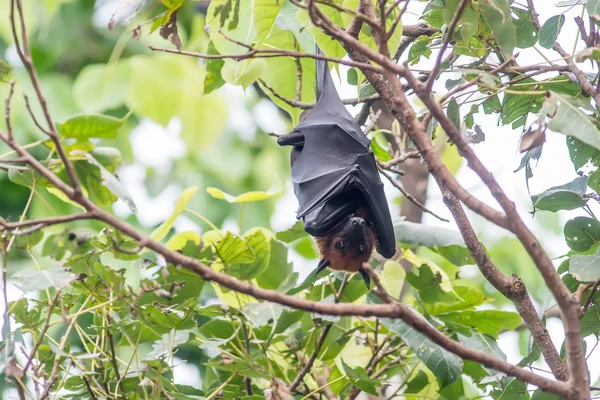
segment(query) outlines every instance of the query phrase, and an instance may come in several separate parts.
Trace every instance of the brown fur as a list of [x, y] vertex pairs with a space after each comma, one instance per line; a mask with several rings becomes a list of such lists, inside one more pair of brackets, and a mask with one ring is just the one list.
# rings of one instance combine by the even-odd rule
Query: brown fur
[[[341, 270], [349, 272], [357, 272], [365, 262], [368, 262], [370, 258], [376, 243], [375, 233], [367, 222], [366, 236], [367, 251], [361, 255], [358, 249], [348, 246], [342, 249], [336, 248], [336, 243], [343, 239], [344, 233], [343, 228], [324, 237], [320, 237], [316, 238], [316, 243], [322, 259], [329, 261], [329, 268], [336, 270]], [[359, 209], [355, 215], [363, 218], [367, 216], [363, 209]]]

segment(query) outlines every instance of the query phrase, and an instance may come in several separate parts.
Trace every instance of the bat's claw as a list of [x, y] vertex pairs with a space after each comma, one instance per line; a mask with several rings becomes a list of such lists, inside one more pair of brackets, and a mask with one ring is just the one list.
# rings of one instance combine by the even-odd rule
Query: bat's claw
[[321, 259], [318, 264], [317, 271], [316, 269], [315, 276], [317, 275], [330, 265], [330, 261], [329, 260]]
[[370, 289], [370, 277], [366, 271], [362, 268], [361, 269], [360, 267], [359, 272], [364, 281], [366, 285], [367, 289]]

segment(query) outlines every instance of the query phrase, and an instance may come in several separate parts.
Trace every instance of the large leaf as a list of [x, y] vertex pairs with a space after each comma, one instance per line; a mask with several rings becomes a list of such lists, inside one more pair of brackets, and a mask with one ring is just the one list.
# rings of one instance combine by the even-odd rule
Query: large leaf
[[589, 250], [594, 245], [600, 241], [600, 223], [595, 219], [587, 217], [577, 217], [565, 223], [564, 233], [567, 244], [573, 250], [581, 252]]
[[514, 312], [491, 310], [478, 310], [476, 311], [463, 311], [444, 314], [438, 316], [441, 320], [472, 328], [481, 333], [496, 337], [504, 330], [513, 330], [521, 324], [522, 320], [519, 314]]
[[303, 28], [298, 21], [297, 15], [298, 11], [298, 7], [288, 0], [284, 0], [280, 9], [275, 24], [281, 30], [291, 31], [303, 50], [309, 52], [315, 48], [315, 42], [310, 33]]
[[111, 109], [118, 108], [124, 104], [129, 88], [130, 81], [131, 81], [129, 65], [125, 62], [120, 62], [115, 65], [111, 64], [91, 64], [84, 67], [77, 77], [73, 86], [73, 93], [75, 101], [81, 110], [88, 113], [96, 113]]
[[308, 235], [305, 231], [303, 221], [299, 220], [289, 229], [285, 231], [277, 232], [275, 235], [277, 239], [285, 243], [290, 243], [294, 241], [307, 236]]
[[538, 33], [533, 24], [529, 10], [524, 10], [517, 8], [512, 8], [513, 11], [517, 17], [517, 18], [513, 20], [513, 24], [515, 28], [516, 36], [516, 47], [521, 48], [528, 48], [533, 46], [537, 43], [538, 37]]
[[246, 263], [251, 263], [256, 259], [253, 251], [248, 242], [244, 239], [228, 231], [225, 236], [216, 246], [216, 251], [225, 264]]
[[121, 128], [126, 121], [128, 116], [121, 119], [99, 114], [88, 114], [71, 117], [63, 123], [56, 123], [57, 129], [60, 135], [67, 138], [75, 138], [79, 140], [84, 140], [94, 138], [114, 139], [117, 135], [117, 131]]
[[[138, 56], [132, 57], [128, 60], [131, 70], [132, 78], [126, 102], [127, 106], [139, 117], [148, 117], [164, 127], [175, 117], [180, 115], [190, 109], [194, 109], [196, 104], [203, 95], [205, 72], [197, 63], [190, 59], [168, 55], [155, 56]], [[204, 135], [209, 132], [200, 132]]]
[[197, 187], [191, 187], [185, 190], [175, 204], [175, 207], [171, 215], [158, 227], [151, 233], [150, 238], [154, 240], [159, 241], [166, 237], [169, 232], [172, 228], [176, 220], [182, 212], [183, 213], [192, 196], [196, 193]]
[[255, 279], [260, 287], [268, 289], [277, 289], [288, 281], [293, 285], [298, 274], [293, 272], [292, 264], [288, 262], [288, 249], [283, 243], [273, 238], [270, 242], [270, 255], [269, 264], [263, 273]]
[[552, 48], [557, 39], [564, 24], [566, 18], [564, 14], [560, 14], [552, 17], [547, 20], [542, 26], [539, 33], [539, 44], [543, 47], [548, 48]]
[[[316, 98], [315, 88], [316, 82], [316, 64], [315, 60], [304, 58], [297, 60], [287, 57], [276, 57], [266, 59], [267, 65], [265, 72], [262, 77], [263, 81], [273, 89], [278, 94], [288, 99], [295, 99], [296, 97], [298, 67], [300, 66], [302, 71], [302, 84], [300, 96], [300, 100], [304, 102], [314, 102]], [[271, 49], [292, 50], [300, 50], [293, 44], [297, 42], [295, 34], [291, 31], [274, 27], [268, 39], [263, 43], [263, 47]], [[286, 102], [280, 99], [269, 90], [265, 88], [264, 91], [277, 106], [289, 113], [295, 125], [299, 121], [299, 117], [302, 110], [291, 106]], [[306, 30], [302, 30], [303, 34], [308, 34], [310, 40], [313, 44], [304, 44], [310, 46], [306, 51], [310, 52], [314, 51], [314, 41], [310, 35]], [[293, 6], [297, 11], [297, 7]]]
[[[556, 113], [549, 122], [548, 127], [552, 130], [567, 135], [572, 136], [600, 150], [600, 132], [589, 115], [581, 109], [589, 105], [588, 104], [561, 94], [553, 92], [547, 102], [555, 102], [559, 105]], [[577, 129], [573, 129], [573, 126], [577, 126]]]
[[[474, 350], [486, 353], [487, 354], [492, 355], [499, 359], [506, 360], [507, 358], [504, 352], [500, 348], [498, 344], [495, 339], [491, 337], [481, 333], [476, 332], [472, 332], [471, 336], [466, 336], [458, 333], [458, 337], [459, 341]], [[485, 368], [490, 376], [496, 373], [495, 370]]]
[[492, 29], [496, 43], [503, 53], [505, 58], [511, 57], [516, 43], [515, 29], [512, 23], [512, 19], [509, 5], [506, 0], [489, 0], [484, 2], [480, 2], [480, 7], [482, 14]]
[[379, 382], [376, 380], [370, 378], [365, 369], [361, 367], [357, 367], [353, 368], [347, 365], [342, 358], [341, 360], [344, 370], [344, 371], [352, 384], [354, 386], [365, 392], [370, 394], [376, 396], [377, 394], [376, 386], [379, 386]]
[[406, 221], [395, 221], [394, 226], [395, 236], [397, 241], [411, 246], [423, 246], [431, 248], [454, 264], [458, 266], [466, 265], [475, 263], [465, 244], [463, 239], [459, 232], [445, 228], [437, 227]]
[[[597, 19], [600, 14], [600, 0], [587, 0], [586, 7], [586, 9], [589, 15], [595, 19]], [[583, 4], [583, 0], [577, 3], [579, 4]]]
[[76, 278], [76, 275], [67, 271], [60, 265], [56, 265], [47, 269], [41, 270], [23, 270], [19, 271], [11, 276], [19, 283], [15, 285], [22, 291], [27, 293], [35, 291], [44, 290], [52, 287], [61, 288], [65, 286]]
[[527, 390], [527, 385], [525, 382], [518, 380], [514, 378], [511, 378], [509, 383], [506, 386], [500, 395], [496, 400], [529, 400], [530, 398], [529, 392]]
[[534, 208], [534, 210], [545, 210], [555, 212], [562, 210], [570, 210], [585, 206], [586, 204], [584, 197], [587, 187], [588, 176], [582, 176], [564, 185], [556, 186], [548, 189], [542, 193], [531, 197]]
[[[414, 329], [399, 319], [381, 318], [380, 321], [390, 330], [398, 334], [417, 356], [438, 379], [442, 388], [458, 380], [461, 375], [463, 364], [461, 359], [457, 356], [449, 352], [432, 341], [424, 335]], [[372, 293], [367, 296], [371, 302], [378, 303], [382, 302]], [[423, 318], [414, 311], [413, 314], [421, 318]]]
[[233, 276], [242, 280], [250, 280], [260, 275], [265, 272], [269, 265], [271, 248], [269, 242], [261, 229], [256, 228], [244, 234], [244, 238], [250, 247], [254, 255], [254, 260], [248, 264], [238, 264], [230, 266], [227, 271]]
[[457, 297], [454, 301], [450, 301], [438, 302], [434, 304], [425, 304], [426, 309], [429, 314], [434, 315], [446, 313], [454, 311], [469, 310], [473, 310], [475, 307], [485, 303], [487, 299], [486, 299], [485, 295], [476, 289], [469, 286], [455, 285], [453, 287]]
[[382, 284], [384, 288], [388, 294], [395, 298], [399, 298], [403, 286], [406, 278], [406, 271], [399, 262], [391, 260], [387, 260], [384, 264], [382, 273], [380, 279]]
[[570, 260], [569, 267], [570, 272], [579, 282], [591, 282], [600, 280], [600, 248], [594, 255], [573, 255]]

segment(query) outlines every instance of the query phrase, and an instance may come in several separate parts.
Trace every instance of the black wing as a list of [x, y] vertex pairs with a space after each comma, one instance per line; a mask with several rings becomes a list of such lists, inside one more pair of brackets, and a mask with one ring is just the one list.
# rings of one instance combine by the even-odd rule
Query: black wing
[[390, 213], [373, 153], [369, 149], [370, 141], [362, 131], [356, 121], [346, 109], [338, 95], [325, 60], [317, 60], [317, 88], [318, 98], [314, 109], [292, 132], [279, 138], [278, 143], [283, 146], [288, 145], [293, 146], [291, 157], [293, 188], [299, 203], [297, 218], [304, 220], [306, 232], [314, 236], [325, 236], [339, 223], [360, 206], [367, 206], [377, 237], [377, 251], [388, 259], [395, 253], [395, 240]]

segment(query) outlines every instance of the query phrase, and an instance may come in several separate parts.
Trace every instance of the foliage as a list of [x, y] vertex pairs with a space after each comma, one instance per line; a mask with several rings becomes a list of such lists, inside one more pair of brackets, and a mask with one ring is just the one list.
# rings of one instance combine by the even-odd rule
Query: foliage
[[[288, 157], [268, 134], [274, 125], [287, 133], [315, 99], [315, 62], [309, 55], [317, 44], [326, 57], [348, 64], [347, 50], [312, 19], [308, 3], [342, 29], [350, 29], [359, 3], [355, 0], [325, 2], [214, 0], [205, 8], [189, 0], [117, 1], [109, 22], [97, 24], [107, 5], [81, 0], [45, 0], [37, 13], [30, 2], [23, 1], [32, 58], [45, 102], [40, 101], [35, 81], [15, 58], [13, 32], [0, 23], [0, 65], [0, 97], [10, 99], [10, 121], [0, 120], [0, 133], [13, 132], [16, 142], [65, 184], [71, 184], [71, 171], [81, 184], [81, 197], [71, 195], [33, 165], [17, 158], [8, 141], [0, 142], [0, 215], [4, 292], [16, 292], [4, 305], [0, 391], [24, 398], [97, 399], [302, 399], [327, 392], [336, 398], [354, 398], [354, 391], [410, 398], [530, 398], [527, 383], [488, 366], [466, 359], [400, 318], [327, 315], [263, 301], [220, 284], [164, 256], [167, 248], [248, 285], [319, 303], [382, 304], [379, 290], [366, 289], [360, 276], [333, 272], [317, 276], [295, 263], [316, 267], [316, 253], [300, 221], [288, 229], [276, 229], [276, 203], [287, 189], [280, 181], [289, 177]], [[560, 277], [571, 291], [584, 290], [581, 336], [600, 335], [596, 286], [600, 279], [600, 224], [588, 203], [600, 199], [598, 107], [584, 89], [547, 64], [550, 78], [507, 63], [518, 49], [552, 48], [567, 21], [563, 13], [540, 23], [515, 1], [466, 1], [431, 0], [418, 10], [432, 31], [410, 37], [400, 1], [373, 2], [376, 19], [381, 19], [388, 42], [378, 47], [378, 32], [364, 26], [356, 35], [369, 51], [397, 54], [409, 66], [432, 65], [442, 43], [450, 44], [454, 55], [434, 66], [436, 83], [448, 93], [438, 99], [450, 123], [466, 137], [476, 137], [478, 114], [495, 114], [500, 124], [535, 136], [534, 145], [522, 149], [528, 180], [532, 175], [531, 161], [540, 158], [546, 130], [564, 134], [577, 178], [530, 196], [533, 215], [579, 209], [590, 215], [567, 220], [563, 235], [571, 251], [561, 258]], [[549, 296], [534, 265], [516, 238], [487, 243], [478, 254], [458, 230], [399, 220], [395, 225], [399, 260], [370, 260], [389, 296], [402, 302], [420, 323], [467, 347], [506, 361], [499, 339], [504, 331], [517, 331], [525, 343], [531, 334], [521, 328], [524, 317], [479, 274], [474, 278], [462, 271], [490, 254], [505, 275], [518, 274], [538, 302]], [[372, 150], [383, 167], [416, 149], [397, 123], [388, 131], [371, 119]], [[362, 103], [375, 93], [364, 63], [338, 75]], [[172, 133], [166, 141], [180, 143], [185, 151], [156, 160], [143, 147], [152, 129]], [[419, 111], [449, 167], [463, 152], [436, 127], [439, 122]], [[118, 229], [96, 216], [86, 204], [114, 214], [132, 229]], [[518, 367], [529, 367], [540, 358], [539, 344], [530, 342]], [[575, 58], [592, 65], [596, 75], [599, 58], [591, 49]], [[598, 1], [577, 6], [595, 18]], [[294, 381], [307, 362], [313, 365], [298, 383]], [[127, 184], [126, 174], [142, 176], [136, 184]], [[75, 214], [81, 217], [58, 222], [48, 219]], [[165, 193], [179, 193], [168, 199], [169, 210], [162, 206]], [[555, 396], [537, 389], [533, 399]], [[10, 1], [0, 5], [0, 15], [7, 15]], [[471, 97], [460, 92], [471, 86]], [[48, 126], [46, 110], [55, 123]], [[183, 53], [206, 55], [196, 59]], [[401, 141], [404, 153], [395, 151]]]

